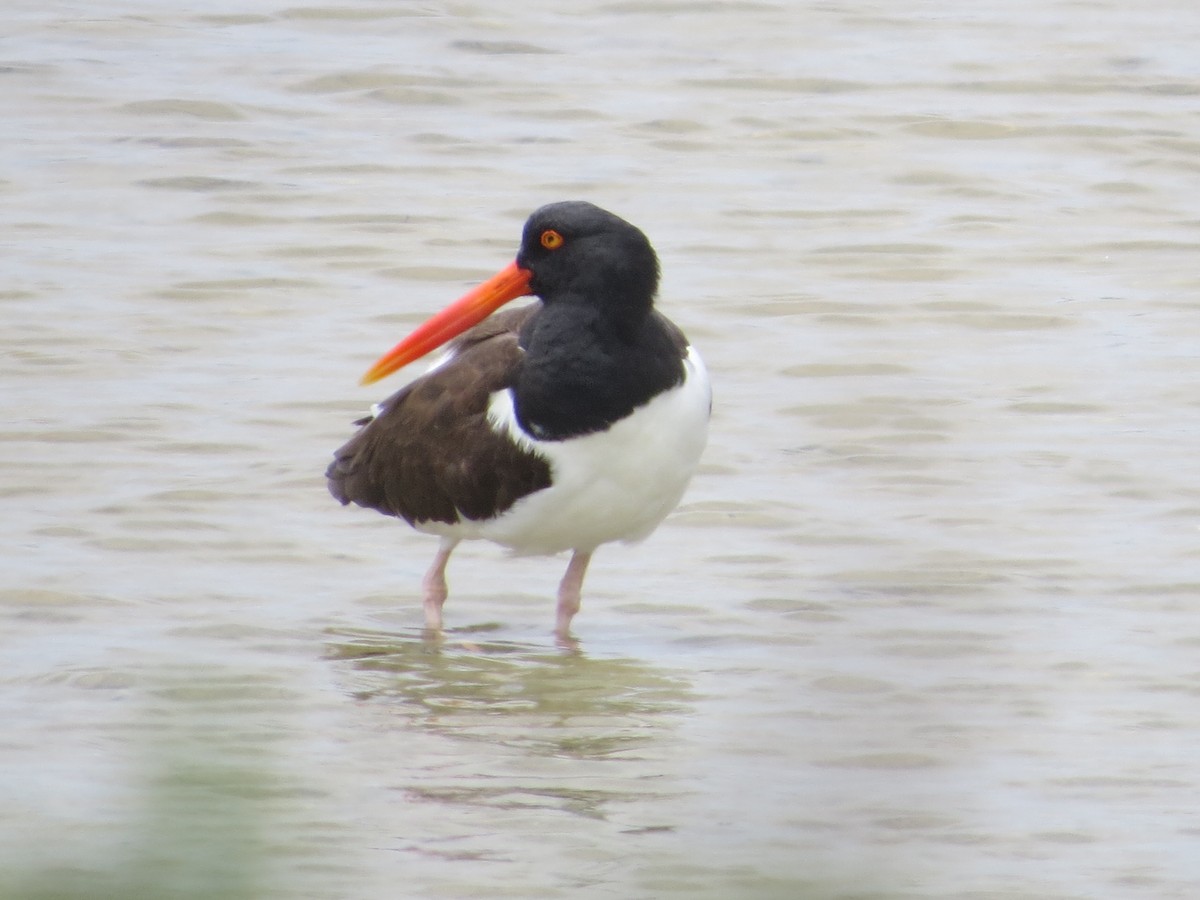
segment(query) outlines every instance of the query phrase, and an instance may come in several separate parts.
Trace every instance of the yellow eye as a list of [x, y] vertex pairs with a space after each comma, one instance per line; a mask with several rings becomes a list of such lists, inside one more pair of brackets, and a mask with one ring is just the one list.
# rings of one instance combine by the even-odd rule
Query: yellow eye
[[562, 246], [564, 238], [557, 230], [549, 229], [542, 232], [540, 238], [540, 242], [543, 247], [549, 250], [555, 250]]

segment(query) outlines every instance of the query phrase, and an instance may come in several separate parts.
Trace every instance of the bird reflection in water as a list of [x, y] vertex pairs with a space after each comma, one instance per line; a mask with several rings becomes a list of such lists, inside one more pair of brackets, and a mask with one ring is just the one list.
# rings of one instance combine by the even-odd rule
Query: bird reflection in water
[[390, 704], [410, 722], [429, 731], [458, 739], [488, 741], [538, 754], [584, 759], [608, 759], [630, 755], [649, 745], [691, 707], [691, 687], [683, 678], [630, 658], [589, 657], [577, 647], [565, 649], [505, 640], [492, 636], [493, 626], [450, 631], [439, 637], [419, 630], [393, 633], [346, 629], [331, 633], [326, 657], [351, 664], [344, 672], [348, 688], [357, 700]]

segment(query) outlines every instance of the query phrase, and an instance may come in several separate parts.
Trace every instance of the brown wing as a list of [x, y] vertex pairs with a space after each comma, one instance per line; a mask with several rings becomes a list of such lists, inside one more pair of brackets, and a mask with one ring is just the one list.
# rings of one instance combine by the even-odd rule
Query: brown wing
[[490, 395], [513, 384], [523, 355], [517, 343], [517, 331], [541, 304], [537, 303], [495, 314], [451, 344], [455, 358], [390, 396], [352, 439], [337, 451], [326, 473], [331, 494], [343, 504], [353, 503], [416, 523], [428, 521], [454, 523], [463, 518], [478, 520], [495, 516], [529, 493], [550, 486], [550, 468], [544, 459], [522, 450], [490, 427], [486, 414]]

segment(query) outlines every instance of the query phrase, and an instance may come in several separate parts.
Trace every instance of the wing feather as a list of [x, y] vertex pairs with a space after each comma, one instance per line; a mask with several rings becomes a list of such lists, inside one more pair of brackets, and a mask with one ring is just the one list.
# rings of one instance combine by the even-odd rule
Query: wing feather
[[389, 397], [351, 440], [337, 451], [327, 471], [330, 493], [343, 504], [352, 503], [405, 519], [411, 524], [433, 521], [454, 524], [463, 518], [480, 521], [502, 513], [522, 497], [550, 485], [550, 469], [546, 459], [520, 447], [493, 429], [486, 416], [491, 395], [514, 384], [524, 354], [518, 345], [518, 330], [541, 304], [536, 303], [494, 315], [451, 344], [452, 358]]

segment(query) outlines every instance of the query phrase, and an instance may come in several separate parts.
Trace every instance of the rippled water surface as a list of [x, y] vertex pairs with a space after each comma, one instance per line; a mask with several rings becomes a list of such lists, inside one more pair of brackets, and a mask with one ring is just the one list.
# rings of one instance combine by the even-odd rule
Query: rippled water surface
[[[88, 896], [786, 898], [1194, 898], [1200, 891], [1200, 453], [1200, 203], [1200, 14], [1191, 2], [829, 3], [740, 2], [434, 3], [71, 3], [10, 0], [0, 50], [2, 498], [0, 821], [6, 896], [41, 896], [56, 885]], [[679, 511], [644, 546], [603, 548], [589, 577], [574, 650], [552, 640], [553, 592], [565, 560], [509, 560], [488, 546], [457, 553], [443, 641], [421, 635], [418, 584], [435, 542], [327, 497], [321, 472], [359, 413], [390, 388], [357, 388], [360, 372], [414, 323], [511, 259], [525, 214], [542, 202], [586, 197], [643, 226], [664, 262], [663, 306], [704, 352], [718, 398], [706, 462]]]

